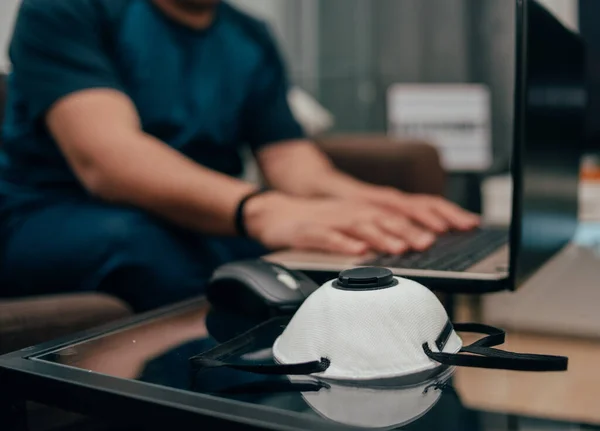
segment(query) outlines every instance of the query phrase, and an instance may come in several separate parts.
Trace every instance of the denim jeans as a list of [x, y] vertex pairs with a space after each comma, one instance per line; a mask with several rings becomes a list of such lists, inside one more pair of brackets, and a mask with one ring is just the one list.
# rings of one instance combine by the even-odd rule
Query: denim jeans
[[141, 210], [86, 200], [54, 203], [19, 213], [16, 221], [13, 215], [10, 232], [3, 234], [2, 263], [0, 270], [0, 296], [23, 296], [69, 292], [97, 291], [110, 293], [123, 299], [137, 311], [144, 311], [202, 294], [214, 269], [227, 262], [259, 257], [267, 251], [259, 244], [249, 239], [209, 237], [171, 225]]

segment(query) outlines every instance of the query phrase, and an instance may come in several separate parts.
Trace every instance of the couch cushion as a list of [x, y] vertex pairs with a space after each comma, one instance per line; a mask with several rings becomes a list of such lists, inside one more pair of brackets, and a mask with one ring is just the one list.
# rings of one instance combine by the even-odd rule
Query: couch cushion
[[428, 143], [419, 141], [393, 139], [381, 134], [337, 134], [317, 137], [316, 142], [338, 168], [364, 181], [385, 186], [391, 186], [410, 193], [419, 193], [437, 195], [444, 195], [446, 176], [437, 149]]

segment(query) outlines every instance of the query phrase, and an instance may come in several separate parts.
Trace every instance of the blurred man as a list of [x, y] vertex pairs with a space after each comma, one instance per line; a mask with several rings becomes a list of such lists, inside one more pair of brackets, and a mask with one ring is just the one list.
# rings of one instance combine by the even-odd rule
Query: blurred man
[[[231, 260], [259, 256], [267, 249], [298, 248], [357, 254], [372, 250], [391, 253], [427, 248], [439, 233], [452, 228], [467, 229], [476, 226], [478, 218], [439, 198], [407, 195], [397, 191], [362, 183], [339, 172], [313, 144], [305, 139], [287, 104], [288, 85], [281, 59], [266, 26], [219, 0], [23, 0], [10, 49], [13, 69], [9, 84], [9, 99], [4, 141], [8, 164], [2, 171], [1, 231], [2, 239], [1, 295], [22, 295], [69, 291], [99, 290], [117, 294], [140, 311], [199, 294], [215, 266]], [[242, 165], [238, 149], [242, 143], [252, 147], [271, 191], [257, 194], [254, 185], [239, 180]]]

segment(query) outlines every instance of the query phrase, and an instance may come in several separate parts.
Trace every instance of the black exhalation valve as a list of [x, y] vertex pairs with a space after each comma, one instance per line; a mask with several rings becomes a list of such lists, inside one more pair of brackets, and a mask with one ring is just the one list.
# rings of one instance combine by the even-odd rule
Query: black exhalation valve
[[343, 271], [338, 278], [333, 284], [334, 287], [344, 290], [353, 290], [357, 291], [364, 290], [376, 290], [389, 288], [397, 285], [398, 281], [390, 270], [386, 268], [374, 267], [362, 267]]

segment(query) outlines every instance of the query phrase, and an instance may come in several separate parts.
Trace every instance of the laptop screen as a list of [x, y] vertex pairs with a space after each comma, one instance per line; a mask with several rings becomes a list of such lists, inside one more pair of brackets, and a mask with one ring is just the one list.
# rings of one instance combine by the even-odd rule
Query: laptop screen
[[535, 0], [517, 0], [517, 66], [516, 71], [514, 148], [512, 166], [514, 185], [511, 234], [511, 285], [517, 287], [573, 238], [578, 223], [578, 185], [581, 155], [584, 143], [584, 129], [587, 100], [585, 77], [586, 54], [583, 41], [580, 35], [564, 26], [561, 22]]

